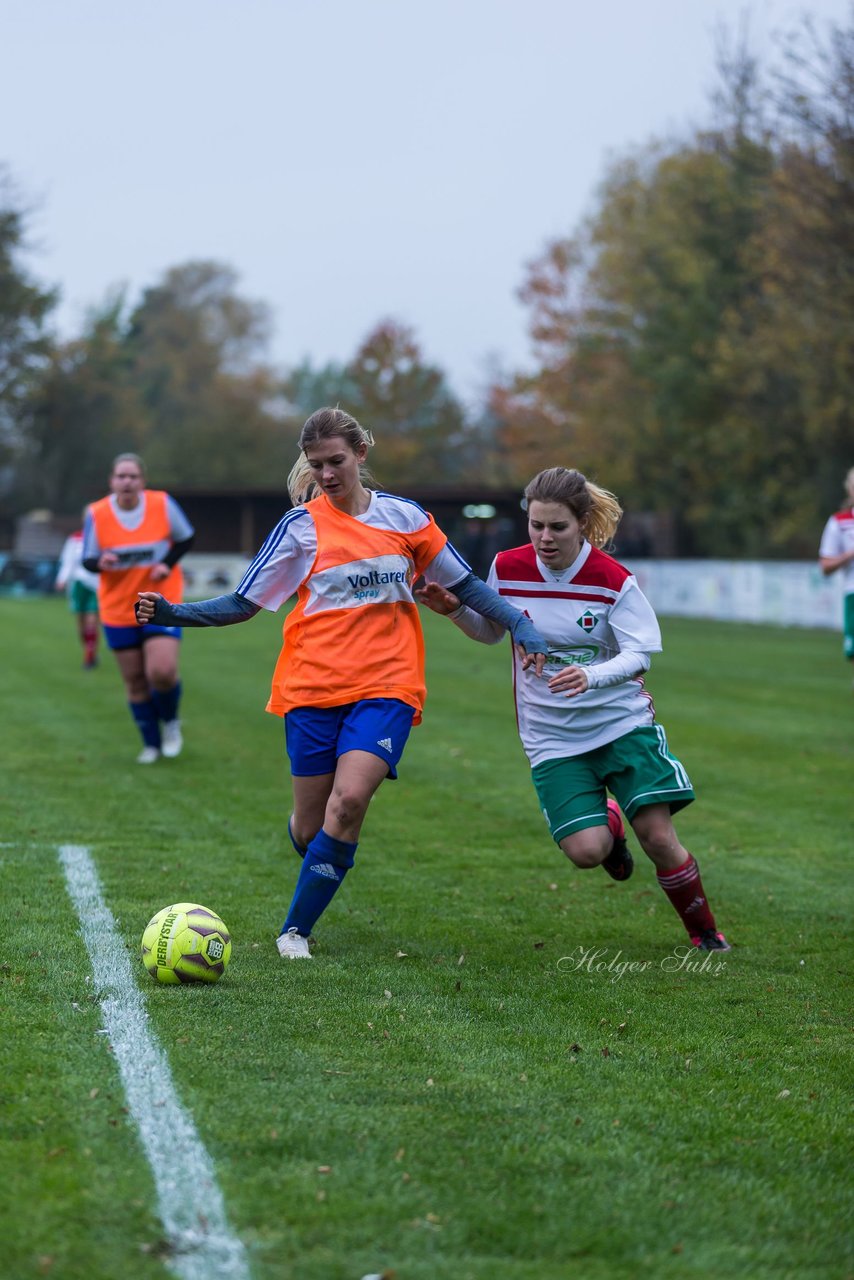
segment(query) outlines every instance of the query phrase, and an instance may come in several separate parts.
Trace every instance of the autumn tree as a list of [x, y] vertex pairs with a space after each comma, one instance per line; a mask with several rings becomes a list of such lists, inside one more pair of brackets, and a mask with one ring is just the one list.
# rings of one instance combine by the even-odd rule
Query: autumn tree
[[[708, 134], [666, 154], [654, 147], [613, 167], [603, 187], [600, 211], [578, 239], [553, 244], [532, 268], [521, 296], [533, 309], [532, 331], [542, 368], [533, 378], [521, 379], [498, 396], [515, 458], [527, 473], [557, 461], [578, 467], [625, 497], [632, 506], [655, 511], [676, 506], [683, 550], [716, 553], [696, 538], [706, 504], [726, 497], [709, 482], [719, 477], [724, 491], [726, 466], [735, 463], [740, 445], [720, 429], [729, 389], [718, 368], [718, 348], [730, 314], [739, 312], [753, 285], [750, 248], [771, 166], [767, 150], [744, 138], [728, 146], [720, 135]], [[716, 554], [737, 552], [743, 510], [718, 512]]]
[[30, 497], [21, 481], [21, 470], [29, 454], [28, 418], [30, 394], [45, 365], [51, 345], [46, 321], [57, 300], [57, 290], [43, 288], [33, 278], [25, 266], [27, 212], [7, 170], [0, 166], [0, 499], [10, 513], [24, 510]]
[[378, 323], [363, 341], [351, 359], [343, 364], [330, 363], [316, 370], [306, 362], [291, 371], [284, 385], [285, 396], [303, 417], [323, 403], [339, 404], [372, 431], [377, 441], [376, 463], [377, 479], [384, 485], [405, 487], [428, 482], [448, 482], [459, 478], [459, 448], [466, 434], [465, 415], [440, 368], [425, 362], [412, 328], [390, 319]]
[[150, 473], [168, 478], [169, 484], [200, 485], [269, 484], [272, 476], [285, 480], [288, 454], [275, 407], [277, 381], [263, 358], [270, 326], [266, 305], [245, 300], [236, 291], [237, 276], [231, 268], [203, 260], [170, 269], [160, 283], [147, 289], [131, 314], [123, 344], [127, 376], [141, 399], [145, 418], [143, 448]]
[[521, 295], [531, 311], [531, 332], [540, 366], [533, 375], [495, 386], [492, 399], [508, 455], [522, 480], [540, 465], [566, 461], [620, 492], [629, 506], [674, 515], [682, 553], [715, 556], [812, 554], [829, 486], [837, 495], [852, 432], [852, 244], [851, 135], [853, 115], [851, 32], [834, 31], [829, 45], [809, 62], [796, 41], [792, 76], [778, 89], [775, 114], [755, 63], [742, 49], [723, 61], [716, 125], [677, 143], [646, 148], [610, 168], [596, 213], [578, 235], [550, 245], [530, 269]]
[[824, 41], [809, 24], [787, 42], [785, 63], [774, 82], [775, 131], [779, 139], [778, 161], [755, 250], [760, 284], [733, 335], [727, 374], [743, 417], [754, 416], [763, 421], [767, 475], [764, 487], [773, 546], [791, 547], [812, 556], [824, 517], [840, 502], [843, 477], [854, 461], [854, 27], [833, 27]]
[[30, 398], [29, 463], [20, 471], [35, 502], [52, 510], [70, 514], [104, 493], [112, 459], [118, 452], [141, 450], [145, 437], [144, 409], [132, 381], [128, 378], [123, 343], [124, 299], [120, 292], [91, 313], [79, 338], [56, 345]]

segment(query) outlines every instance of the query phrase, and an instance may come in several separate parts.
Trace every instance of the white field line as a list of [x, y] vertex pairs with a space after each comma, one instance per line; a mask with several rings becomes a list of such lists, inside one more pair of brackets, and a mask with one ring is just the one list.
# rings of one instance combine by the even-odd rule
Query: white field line
[[86, 846], [64, 845], [58, 848], [69, 893], [81, 921], [83, 935], [93, 966], [94, 988], [99, 997], [106, 1029], [120, 1072], [130, 1114], [135, 1122], [154, 1177], [160, 1218], [173, 1251], [165, 1264], [182, 1280], [249, 1280], [249, 1266], [244, 1246], [228, 1225], [222, 1196], [215, 1179], [212, 1161], [175, 1090], [166, 1056], [149, 1027], [144, 1000], [134, 978], [125, 945], [116, 930], [115, 921], [104, 901], [94, 864]]

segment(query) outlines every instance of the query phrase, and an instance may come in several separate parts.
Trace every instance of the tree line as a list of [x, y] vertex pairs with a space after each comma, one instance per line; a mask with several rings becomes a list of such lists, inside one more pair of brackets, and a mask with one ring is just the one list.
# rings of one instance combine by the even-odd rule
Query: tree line
[[842, 500], [842, 477], [854, 460], [854, 19], [820, 33], [807, 22], [785, 40], [774, 66], [761, 66], [744, 45], [720, 40], [718, 85], [705, 126], [635, 148], [607, 168], [590, 217], [570, 234], [545, 245], [526, 268], [519, 295], [527, 313], [533, 355], [532, 370], [495, 377], [480, 406], [464, 408], [442, 369], [426, 360], [410, 325], [382, 318], [348, 360], [276, 370], [264, 359], [272, 321], [266, 304], [240, 296], [236, 274], [228, 264], [198, 260], [173, 267], [133, 302], [120, 290], [92, 310], [78, 337], [59, 342], [50, 329], [59, 290], [38, 284], [26, 267], [27, 211], [8, 171], [0, 171], [0, 502], [12, 516], [37, 506], [70, 515], [103, 489], [110, 458], [128, 448], [144, 455], [153, 481], [173, 487], [284, 487], [301, 422], [320, 403], [339, 403], [371, 428], [382, 443], [380, 483], [412, 492], [425, 483], [520, 488], [538, 468], [558, 463], [576, 467], [619, 495], [627, 511], [652, 513], [672, 522], [680, 554], [713, 557], [813, 556], [825, 516]]

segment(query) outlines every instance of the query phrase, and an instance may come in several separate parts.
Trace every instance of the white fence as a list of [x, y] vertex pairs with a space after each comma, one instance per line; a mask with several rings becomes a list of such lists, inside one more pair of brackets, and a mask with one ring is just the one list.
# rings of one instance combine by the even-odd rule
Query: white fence
[[234, 591], [238, 585], [250, 561], [245, 557], [237, 555], [210, 553], [197, 553], [189, 552], [181, 562], [185, 577], [185, 598], [189, 600], [205, 599]]
[[823, 628], [842, 630], [842, 575], [823, 576], [816, 562], [754, 562], [663, 560], [639, 560], [626, 564], [635, 574], [642, 589], [659, 615], [683, 616], [729, 621]]

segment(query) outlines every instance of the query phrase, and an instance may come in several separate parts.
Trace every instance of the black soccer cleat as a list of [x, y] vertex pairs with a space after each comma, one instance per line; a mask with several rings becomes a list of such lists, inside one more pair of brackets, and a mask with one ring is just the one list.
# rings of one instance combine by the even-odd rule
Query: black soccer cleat
[[607, 803], [609, 819], [608, 825], [614, 840], [613, 849], [601, 864], [609, 876], [616, 881], [626, 881], [632, 874], [634, 867], [634, 862], [625, 839], [625, 829], [618, 806], [614, 800], [609, 799]]
[[703, 931], [698, 935], [691, 937], [691, 942], [698, 950], [709, 951], [730, 951], [731, 947], [722, 933], [714, 929], [708, 929]]
[[634, 864], [632, 855], [624, 838], [615, 838], [613, 848], [611, 852], [601, 865], [610, 877], [616, 881], [626, 881], [633, 874]]

